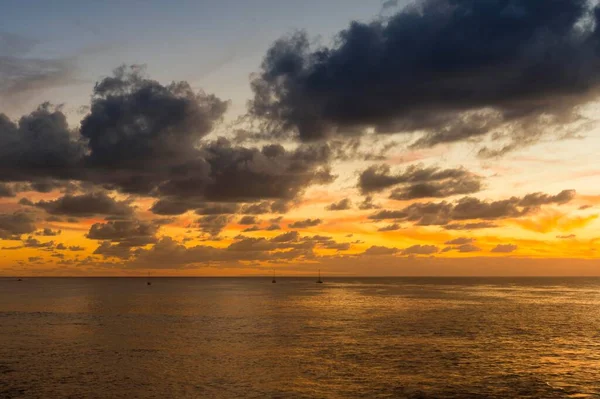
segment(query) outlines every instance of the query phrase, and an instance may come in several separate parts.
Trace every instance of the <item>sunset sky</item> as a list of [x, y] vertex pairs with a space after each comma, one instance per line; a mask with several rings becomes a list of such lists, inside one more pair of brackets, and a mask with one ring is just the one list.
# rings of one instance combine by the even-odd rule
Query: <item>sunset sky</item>
[[3, 3], [0, 27], [0, 275], [7, 276], [198, 275], [315, 275], [318, 268], [326, 275], [600, 275], [600, 7], [587, 0], [427, 0], [410, 2], [390, 0], [220, 1], [66, 1], [48, 2], [25, 0]]

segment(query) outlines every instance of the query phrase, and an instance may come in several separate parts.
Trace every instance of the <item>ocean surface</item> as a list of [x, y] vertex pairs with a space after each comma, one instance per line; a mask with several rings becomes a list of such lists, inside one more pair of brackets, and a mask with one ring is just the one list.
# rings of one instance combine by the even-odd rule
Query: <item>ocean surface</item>
[[26, 278], [21, 281], [0, 277], [0, 398], [451, 398], [600, 398], [600, 278], [327, 278], [324, 284], [315, 284], [314, 279], [279, 278], [275, 285], [267, 278], [153, 278], [151, 287], [141, 278]]

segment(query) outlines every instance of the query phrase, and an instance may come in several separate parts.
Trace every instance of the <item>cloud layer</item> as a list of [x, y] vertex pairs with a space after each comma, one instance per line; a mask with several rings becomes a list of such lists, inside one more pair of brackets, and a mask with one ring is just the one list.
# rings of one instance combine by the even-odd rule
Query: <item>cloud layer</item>
[[482, 155], [496, 155], [535, 141], [550, 126], [557, 128], [578, 120], [577, 107], [597, 96], [599, 84], [599, 48], [600, 28], [597, 23], [600, 10], [585, 0], [529, 0], [503, 1], [423, 0], [403, 9], [388, 19], [381, 19], [369, 23], [355, 22], [339, 33], [332, 47], [314, 47], [306, 33], [298, 33], [278, 40], [267, 52], [260, 72], [252, 81], [254, 97], [249, 111], [275, 134], [293, 133], [305, 142], [340, 134], [353, 136], [370, 127], [379, 133], [420, 132], [421, 137], [412, 144], [416, 147], [429, 147], [442, 143], [479, 139], [491, 132], [503, 144], [498, 148], [481, 150]]

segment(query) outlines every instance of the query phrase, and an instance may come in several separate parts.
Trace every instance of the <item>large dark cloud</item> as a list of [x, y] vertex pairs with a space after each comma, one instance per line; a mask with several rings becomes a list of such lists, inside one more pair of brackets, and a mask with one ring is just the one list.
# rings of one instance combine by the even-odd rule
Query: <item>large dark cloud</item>
[[158, 226], [154, 223], [146, 222], [135, 220], [117, 220], [104, 223], [96, 223], [92, 225], [86, 237], [90, 239], [106, 241], [107, 242], [118, 243], [122, 246], [127, 247], [133, 247], [144, 246], [148, 244], [155, 243], [157, 240], [156, 234], [158, 230]]
[[158, 192], [162, 195], [174, 195], [182, 197], [199, 197], [211, 201], [226, 201], [249, 202], [264, 199], [280, 200], [285, 199], [290, 200], [294, 198], [310, 185], [331, 182], [334, 178], [330, 173], [328, 166], [330, 151], [327, 145], [318, 145], [302, 146], [294, 150], [286, 150], [283, 146], [274, 144], [256, 148], [234, 147], [225, 138], [203, 145], [200, 149], [200, 158], [158, 187]]
[[212, 131], [214, 125], [223, 115], [227, 108], [227, 103], [214, 96], [203, 93], [195, 93], [186, 82], [175, 82], [165, 86], [147, 78], [136, 68], [120, 67], [110, 76], [97, 83], [94, 89], [90, 113], [82, 120], [80, 132], [82, 136], [88, 139], [90, 152], [87, 162], [95, 167], [120, 168], [124, 170], [141, 171], [142, 168], [168, 165], [196, 158], [195, 147], [200, 139]]
[[392, 191], [390, 198], [398, 200], [407, 200], [423, 198], [442, 198], [455, 195], [476, 193], [482, 189], [481, 178], [474, 174], [462, 168], [441, 169], [436, 167], [425, 167], [421, 165], [409, 166], [403, 173], [392, 174], [389, 165], [383, 164], [371, 166], [359, 174], [358, 184], [361, 193], [367, 194], [384, 190], [391, 187], [401, 186]]
[[175, 169], [170, 177], [159, 184], [154, 194], [164, 197], [155, 204], [152, 209], [157, 214], [179, 214], [202, 206], [203, 202], [228, 202], [231, 208], [236, 207], [236, 203], [249, 203], [239, 212], [247, 214], [258, 214], [287, 211], [289, 201], [297, 198], [309, 185], [330, 183], [334, 178], [329, 170], [330, 151], [327, 145], [310, 145], [288, 150], [279, 145], [267, 145], [260, 148], [250, 148], [234, 146], [224, 138], [201, 145], [198, 150], [197, 158], [188, 164]]
[[516, 218], [530, 214], [538, 209], [543, 205], [568, 203], [575, 195], [575, 190], [565, 190], [555, 196], [539, 193], [530, 194], [520, 198], [515, 196], [505, 200], [493, 201], [486, 201], [471, 197], [464, 197], [453, 203], [444, 201], [440, 202], [414, 203], [399, 210], [382, 210], [369, 216], [370, 219], [378, 221], [385, 220], [409, 221], [419, 225], [433, 225], [448, 226], [448, 229], [465, 230], [490, 227], [495, 227], [487, 223], [451, 224], [451, 222], [481, 219], [488, 221], [511, 218]]
[[32, 233], [36, 230], [35, 221], [31, 215], [21, 212], [18, 212], [10, 214], [5, 213], [0, 215], [0, 239], [19, 239], [22, 234], [28, 234]]
[[50, 214], [55, 215], [64, 215], [80, 217], [99, 215], [116, 216], [125, 217], [132, 214], [133, 210], [128, 201], [119, 201], [101, 192], [91, 193], [79, 195], [66, 195], [55, 200], [47, 201], [40, 201], [34, 204], [35, 206], [43, 209]]
[[44, 104], [30, 114], [21, 117], [16, 124], [4, 115], [0, 113], [0, 180], [9, 181], [32, 181], [49, 177], [62, 178], [74, 177], [78, 172], [76, 166], [81, 160], [84, 153], [84, 147], [69, 127], [65, 116], [61, 111], [48, 104]]
[[[107, 190], [153, 197], [157, 199], [151, 210], [156, 214], [175, 215], [202, 208], [209, 202], [228, 203], [231, 207], [250, 206], [267, 201], [270, 205], [269, 212], [284, 212], [310, 185], [328, 183], [333, 180], [329, 165], [333, 152], [327, 144], [302, 145], [289, 149], [277, 144], [268, 144], [261, 147], [247, 147], [236, 145], [223, 138], [208, 141], [205, 137], [214, 131], [227, 109], [227, 103], [212, 95], [193, 91], [187, 83], [181, 82], [164, 85], [148, 78], [141, 68], [134, 66], [117, 68], [112, 75], [99, 81], [94, 88], [91, 106], [79, 129], [70, 129], [61, 108], [45, 104], [16, 123], [0, 114], [0, 182], [29, 182], [18, 191], [34, 190], [44, 192], [60, 189], [70, 195], [99, 186]], [[3, 187], [6, 195], [11, 195], [7, 185]]]
[[254, 95], [249, 111], [274, 132], [293, 132], [306, 142], [337, 133], [353, 135], [369, 126], [382, 133], [401, 132], [423, 132], [415, 146], [426, 147], [441, 143], [480, 138], [492, 131], [496, 139], [510, 137], [504, 148], [482, 151], [486, 155], [499, 154], [535, 140], [547, 126], [556, 127], [577, 120], [576, 107], [597, 96], [600, 75], [600, 27], [597, 23], [600, 11], [586, 0], [422, 0], [387, 19], [369, 23], [353, 22], [337, 36], [334, 47], [312, 48], [307, 34], [299, 33], [278, 40], [267, 52], [260, 71], [251, 82]]

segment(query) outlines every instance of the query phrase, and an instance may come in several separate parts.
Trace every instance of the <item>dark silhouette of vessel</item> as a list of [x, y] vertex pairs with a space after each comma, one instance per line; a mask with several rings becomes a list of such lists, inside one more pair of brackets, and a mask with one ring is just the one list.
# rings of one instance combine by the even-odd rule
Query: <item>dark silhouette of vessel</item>
[[321, 284], [323, 283], [322, 278], [321, 280], [320, 270], [319, 268], [318, 275], [318, 281], [317, 279], [316, 283]]
[[276, 283], [275, 274], [274, 270], [273, 273], [272, 283]]

